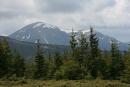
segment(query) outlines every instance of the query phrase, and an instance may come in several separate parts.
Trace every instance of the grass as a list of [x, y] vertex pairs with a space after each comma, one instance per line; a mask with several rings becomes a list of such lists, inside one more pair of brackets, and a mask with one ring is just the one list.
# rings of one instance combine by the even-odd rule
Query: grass
[[29, 80], [25, 81], [0, 81], [0, 87], [130, 87], [130, 84], [120, 83], [122, 82], [117, 81], [113, 81], [99, 80], [88, 81], [86, 80], [78, 80], [74, 81], [68, 80], [64, 81], [66, 80], [57, 81], [53, 80], [45, 81]]

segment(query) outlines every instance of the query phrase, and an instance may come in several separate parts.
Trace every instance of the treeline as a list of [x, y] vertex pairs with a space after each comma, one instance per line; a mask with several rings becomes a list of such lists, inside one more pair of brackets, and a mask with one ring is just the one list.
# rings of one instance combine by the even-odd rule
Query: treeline
[[80, 34], [80, 38], [77, 38], [77, 34], [73, 31], [72, 30], [70, 43], [71, 49], [71, 51], [66, 51], [63, 53], [55, 52], [55, 54], [53, 54], [49, 53], [47, 57], [44, 52], [44, 47], [43, 49], [41, 45], [39, 40], [37, 46], [37, 52], [34, 61], [28, 62], [23, 59], [17, 52], [15, 52], [15, 56], [11, 51], [7, 41], [5, 40], [1, 41], [0, 44], [0, 78], [2, 79], [4, 78], [9, 79], [12, 77], [31, 79], [48, 80], [53, 79], [60, 80], [64, 79], [65, 80], [78, 80], [82, 79], [91, 80], [95, 79], [114, 80], [120, 80], [124, 82], [130, 83], [130, 49], [126, 52], [120, 52], [118, 44], [116, 42], [112, 41], [111, 46], [111, 50], [109, 51], [103, 51], [99, 49], [98, 38], [96, 37], [96, 33], [93, 32], [93, 28], [91, 26], [90, 30], [90, 34], [88, 37], [83, 33]]

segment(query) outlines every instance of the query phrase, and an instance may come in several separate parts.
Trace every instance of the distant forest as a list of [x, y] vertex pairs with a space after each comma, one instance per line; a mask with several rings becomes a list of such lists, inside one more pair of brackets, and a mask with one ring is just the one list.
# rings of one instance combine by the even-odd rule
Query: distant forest
[[100, 50], [98, 42], [100, 41], [96, 38], [96, 33], [93, 32], [93, 28], [91, 26], [90, 28], [90, 33], [89, 37], [86, 37], [84, 33], [81, 33], [80, 39], [77, 40], [76, 35], [76, 33], [72, 30], [70, 43], [71, 51], [66, 51], [63, 53], [56, 52], [52, 54], [50, 53], [46, 56], [44, 52], [44, 48], [40, 45], [40, 40], [38, 40], [37, 47], [37, 51], [34, 60], [27, 61], [21, 56], [16, 52], [17, 53], [12, 53], [7, 40], [5, 38], [4, 40], [0, 42], [0, 78], [3, 80], [11, 80], [23, 78], [27, 79], [46, 80], [79, 80], [83, 79], [88, 80], [100, 79], [107, 80], [119, 80], [123, 82], [130, 83], [130, 48], [129, 50], [125, 52], [121, 52], [119, 49], [118, 43], [114, 41], [112, 41], [111, 46], [111, 50], [109, 51], [104, 51]]

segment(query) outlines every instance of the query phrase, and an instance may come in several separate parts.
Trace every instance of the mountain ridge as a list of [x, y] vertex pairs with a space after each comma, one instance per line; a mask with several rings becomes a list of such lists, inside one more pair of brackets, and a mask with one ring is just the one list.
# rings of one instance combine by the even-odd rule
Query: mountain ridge
[[[16, 40], [8, 37], [6, 36], [7, 37], [3, 36], [0, 36], [0, 41], [3, 41], [1, 40], [6, 39], [9, 44], [10, 47], [13, 53], [14, 51], [16, 54], [16, 52], [20, 54], [20, 55], [26, 59], [29, 59], [34, 57], [36, 53], [37, 45], [36, 43], [27, 42], [23, 41]], [[46, 44], [41, 44], [42, 48], [43, 48], [46, 55], [48, 55], [48, 53], [52, 53], [52, 54], [56, 52], [58, 52], [62, 53], [66, 50], [70, 50], [70, 47], [68, 46], [60, 45]]]
[[[38, 39], [41, 40], [41, 43], [46, 44], [64, 45], [69, 45], [70, 37], [70, 33], [68, 33], [64, 31], [58, 27], [47, 23], [41, 22], [36, 22], [31, 24], [30, 24], [17, 31], [9, 36], [11, 38], [22, 41], [36, 43], [36, 42]], [[117, 40], [114, 38], [103, 34], [97, 31], [95, 31], [97, 35], [97, 37], [99, 40], [99, 47], [103, 50], [110, 50], [111, 46], [111, 40], [112, 40], [116, 41], [119, 45], [119, 48], [122, 50], [127, 50], [128, 46], [127, 44]], [[89, 36], [89, 30], [82, 30], [83, 34], [84, 33]], [[80, 33], [81, 31], [77, 31], [75, 32]]]
[[[17, 40], [31, 42], [35, 43], [38, 39], [40, 39], [42, 43], [50, 44], [63, 45], [67, 45], [69, 41], [69, 36], [67, 35], [68, 34], [62, 31], [57, 27], [49, 24], [45, 24], [40, 22], [35, 22], [37, 23], [33, 23], [28, 25], [17, 31], [9, 36], [9, 37], [13, 38]], [[55, 40], [59, 40], [59, 44], [57, 41]], [[61, 38], [64, 37], [64, 39]], [[50, 35], [47, 35], [48, 34]], [[64, 41], [65, 40], [67, 41]]]

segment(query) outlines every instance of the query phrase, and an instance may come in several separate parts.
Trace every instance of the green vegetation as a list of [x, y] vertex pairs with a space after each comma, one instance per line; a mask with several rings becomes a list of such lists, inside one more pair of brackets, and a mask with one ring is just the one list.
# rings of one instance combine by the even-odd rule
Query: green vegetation
[[[76, 33], [72, 31], [70, 43], [71, 51], [66, 50], [63, 54], [61, 53], [55, 52], [55, 54], [47, 53], [49, 54], [48, 56], [44, 54], [44, 49], [41, 45], [39, 40], [37, 46], [37, 50], [36, 55], [34, 58], [34, 60], [26, 61], [17, 53], [12, 53], [9, 46], [7, 41], [5, 39], [1, 42], [0, 43], [0, 79], [1, 79], [0, 83], [0, 87], [6, 86], [9, 87], [61, 87], [130, 87], [130, 75], [130, 50], [127, 52], [121, 53], [116, 42], [112, 41], [111, 47], [111, 51], [104, 51], [99, 49], [98, 40], [96, 36], [96, 33], [93, 32], [93, 28], [91, 26], [90, 31], [91, 29], [90, 35], [91, 36], [87, 37], [81, 31], [81, 37], [77, 39], [77, 35]], [[26, 79], [30, 79], [31, 80], [26, 80]]]
[[71, 80], [67, 81], [63, 80], [56, 81], [56, 80], [43, 81], [35, 80], [29, 80], [25, 81], [21, 80], [22, 81], [0, 81], [0, 87], [130, 87], [130, 86], [129, 84], [121, 83], [118, 81], [113, 81], [99, 80], [90, 81], [84, 80]]
[[48, 69], [47, 68], [47, 64], [46, 66], [44, 55], [42, 49], [41, 49], [39, 41], [38, 41], [37, 45], [38, 43], [37, 48], [37, 54], [35, 58], [35, 68], [36, 66], [34, 73], [34, 77], [33, 75], [34, 79], [45, 79], [46, 78]]

